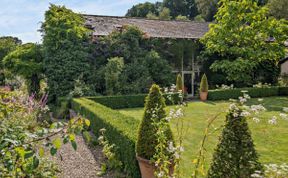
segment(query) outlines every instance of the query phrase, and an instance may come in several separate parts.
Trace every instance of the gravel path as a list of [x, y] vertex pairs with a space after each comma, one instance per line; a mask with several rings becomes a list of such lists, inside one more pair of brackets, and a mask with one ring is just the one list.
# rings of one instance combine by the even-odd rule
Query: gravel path
[[100, 146], [95, 147], [91, 148], [86, 144], [82, 136], [77, 136], [76, 139], [77, 144], [77, 148], [76, 152], [72, 147], [71, 144], [66, 143], [68, 144], [63, 145], [61, 149], [58, 151], [57, 156], [53, 158], [58, 165], [59, 168], [61, 172], [59, 175], [59, 178], [101, 178], [99, 177], [106, 178], [110, 178], [119, 177], [114, 174], [109, 172], [106, 174], [102, 176], [98, 176], [97, 173], [101, 172], [101, 164], [105, 159], [102, 153], [101, 148]]

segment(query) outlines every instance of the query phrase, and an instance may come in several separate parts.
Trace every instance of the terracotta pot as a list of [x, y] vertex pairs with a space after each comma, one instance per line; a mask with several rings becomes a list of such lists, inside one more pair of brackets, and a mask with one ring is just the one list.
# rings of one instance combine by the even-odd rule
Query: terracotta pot
[[[149, 160], [142, 158], [138, 156], [136, 156], [136, 157], [138, 161], [141, 173], [141, 177], [144, 178], [155, 178], [154, 173], [156, 169], [155, 165], [151, 164]], [[171, 177], [172, 176], [174, 172], [174, 164], [171, 164], [169, 169], [169, 173]]]
[[204, 92], [200, 91], [200, 98], [202, 101], [206, 101], [207, 100], [208, 92]]

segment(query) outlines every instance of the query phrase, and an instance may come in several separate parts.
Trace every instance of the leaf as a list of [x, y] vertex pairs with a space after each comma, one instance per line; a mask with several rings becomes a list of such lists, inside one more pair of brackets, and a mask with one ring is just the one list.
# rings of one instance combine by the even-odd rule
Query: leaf
[[67, 135], [66, 134], [63, 140], [63, 144], [65, 144], [69, 142], [69, 136]]
[[59, 137], [54, 140], [52, 141], [54, 142], [52, 142], [56, 149], [60, 149], [62, 144], [61, 139]]
[[53, 147], [51, 147], [50, 152], [51, 155], [53, 156], [57, 153], [57, 149]]
[[34, 152], [32, 151], [26, 151], [24, 157], [24, 159], [27, 159], [33, 156], [34, 154]]
[[75, 141], [71, 141], [71, 144], [74, 150], [76, 151], [77, 149], [77, 143]]
[[75, 141], [75, 134], [69, 134], [69, 140], [71, 141]]
[[45, 152], [43, 147], [40, 147], [38, 151], [39, 156], [42, 157], [44, 156]]
[[35, 169], [39, 166], [39, 162], [40, 162], [38, 158], [35, 156], [33, 158], [33, 168]]
[[86, 119], [85, 120], [86, 127], [87, 125], [89, 128], [90, 124], [90, 120]]
[[89, 132], [85, 131], [83, 132], [83, 136], [85, 140], [85, 141], [89, 143], [91, 141], [91, 137]]

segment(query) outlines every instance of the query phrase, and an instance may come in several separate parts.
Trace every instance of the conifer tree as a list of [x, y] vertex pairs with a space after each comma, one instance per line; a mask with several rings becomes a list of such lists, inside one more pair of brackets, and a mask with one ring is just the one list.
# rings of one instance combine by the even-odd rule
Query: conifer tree
[[201, 79], [200, 87], [200, 91], [203, 92], [208, 92], [208, 83], [207, 79], [206, 74], [204, 74]]
[[177, 75], [176, 84], [176, 90], [179, 91], [181, 90], [183, 93], [183, 82], [182, 78], [180, 74]]

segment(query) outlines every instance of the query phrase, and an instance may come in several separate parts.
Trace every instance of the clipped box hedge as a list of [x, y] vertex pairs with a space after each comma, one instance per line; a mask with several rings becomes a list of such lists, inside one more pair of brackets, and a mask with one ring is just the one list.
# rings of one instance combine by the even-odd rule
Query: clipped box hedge
[[288, 96], [288, 87], [279, 87], [279, 96]]
[[[243, 96], [243, 93], [240, 91], [246, 90], [244, 91], [248, 91], [248, 95], [253, 98], [262, 97], [276, 96], [280, 95], [279, 91], [280, 91], [280, 87], [269, 87], [265, 88], [241, 88], [235, 89], [217, 90], [209, 90], [208, 95], [208, 100], [213, 100], [211, 101], [218, 100], [222, 100], [237, 99], [240, 97], [238, 96]], [[285, 91], [284, 87], [283, 89], [281, 89], [282, 94], [284, 95], [285, 93], [288, 94], [287, 87]]]
[[[104, 96], [92, 97], [88, 97], [88, 99], [92, 100], [105, 106], [109, 107], [113, 109], [134, 108], [139, 107], [144, 107], [145, 99], [147, 95], [148, 94], [139, 94], [137, 95], [128, 95], [110, 96]], [[173, 100], [174, 103], [178, 103], [180, 100], [179, 94], [170, 94], [172, 101], [168, 99], [169, 95], [167, 94], [165, 94], [163, 95], [166, 100], [166, 104], [169, 105], [171, 105]]]
[[134, 178], [140, 178], [140, 172], [136, 158], [136, 153], [135, 148], [137, 137], [137, 133], [139, 121], [131, 117], [124, 115], [119, 112], [100, 104], [86, 98], [77, 98], [73, 99], [71, 105], [73, 110], [74, 110], [91, 121], [91, 128], [94, 133], [99, 137], [99, 130], [105, 127], [107, 135], [105, 135], [110, 144], [116, 144], [116, 155], [118, 159], [122, 162], [124, 167], [124, 171], [130, 176]]

